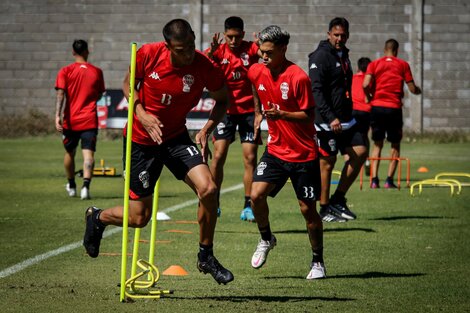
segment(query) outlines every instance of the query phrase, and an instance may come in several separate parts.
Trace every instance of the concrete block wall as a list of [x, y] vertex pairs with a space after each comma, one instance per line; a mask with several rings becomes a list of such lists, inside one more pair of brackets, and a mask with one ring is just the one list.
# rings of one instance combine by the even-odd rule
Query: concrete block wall
[[[245, 21], [247, 39], [252, 39], [252, 34], [271, 24], [276, 24], [288, 30], [292, 34], [287, 57], [307, 71], [307, 56], [326, 35], [328, 22], [335, 16], [343, 16], [349, 19], [351, 33], [348, 46], [351, 50], [351, 60], [356, 70], [356, 60], [363, 55], [374, 59], [381, 56], [384, 42], [391, 37], [397, 39], [401, 43], [400, 57], [410, 62], [417, 82], [423, 87], [424, 93], [422, 97], [405, 94], [405, 124], [406, 128], [436, 131], [458, 129], [470, 130], [469, 70], [470, 64], [469, 50], [470, 6], [466, 0], [447, 1], [443, 0], [382, 0], [378, 1], [300, 0], [244, 1], [202, 0], [61, 0], [5, 0], [0, 5], [0, 114], [23, 114], [33, 107], [53, 115], [55, 96], [54, 85], [57, 72], [59, 68], [72, 62], [71, 45], [74, 39], [81, 38], [89, 42], [91, 53], [89, 61], [103, 69], [107, 88], [120, 88], [129, 62], [129, 48], [131, 42], [141, 43], [162, 40], [161, 30], [166, 22], [173, 18], [181, 17], [190, 21], [197, 35], [197, 48], [208, 48], [213, 32], [222, 32], [224, 19], [231, 15], [241, 16]], [[416, 25], [416, 10], [423, 12], [422, 30]]]

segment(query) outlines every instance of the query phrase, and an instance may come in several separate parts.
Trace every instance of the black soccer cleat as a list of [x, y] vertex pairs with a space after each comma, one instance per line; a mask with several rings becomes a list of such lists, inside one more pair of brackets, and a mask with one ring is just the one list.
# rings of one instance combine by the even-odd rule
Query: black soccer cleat
[[94, 258], [98, 257], [99, 253], [100, 244], [105, 227], [99, 222], [98, 218], [99, 212], [102, 211], [95, 207], [88, 207], [85, 213], [86, 228], [84, 236], [83, 245], [85, 248], [87, 253], [90, 257]]
[[205, 274], [210, 273], [218, 284], [226, 284], [234, 280], [234, 276], [230, 271], [223, 267], [213, 255], [210, 255], [207, 260], [208, 261], [203, 262], [198, 259], [197, 263], [197, 267], [199, 271]]

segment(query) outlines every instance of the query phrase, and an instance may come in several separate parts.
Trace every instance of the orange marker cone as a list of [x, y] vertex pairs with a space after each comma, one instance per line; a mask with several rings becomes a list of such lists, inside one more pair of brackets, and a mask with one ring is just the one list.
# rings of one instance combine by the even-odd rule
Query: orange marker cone
[[185, 269], [178, 265], [171, 265], [170, 267], [165, 270], [162, 274], [162, 275], [173, 276], [184, 276], [188, 275], [188, 273]]
[[422, 173], [426, 173], [430, 171], [425, 167], [423, 166], [421, 167], [419, 167], [417, 171], [417, 172]]

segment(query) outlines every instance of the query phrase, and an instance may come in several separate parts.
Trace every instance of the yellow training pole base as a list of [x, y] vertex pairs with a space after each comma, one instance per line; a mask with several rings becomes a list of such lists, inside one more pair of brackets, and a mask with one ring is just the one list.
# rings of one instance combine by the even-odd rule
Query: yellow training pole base
[[137, 266], [141, 268], [143, 271], [131, 277], [126, 281], [125, 286], [125, 293], [126, 297], [133, 299], [158, 299], [165, 295], [173, 294], [173, 290], [152, 290], [156, 285], [156, 284], [159, 279], [160, 275], [157, 267], [142, 259], [137, 261]]

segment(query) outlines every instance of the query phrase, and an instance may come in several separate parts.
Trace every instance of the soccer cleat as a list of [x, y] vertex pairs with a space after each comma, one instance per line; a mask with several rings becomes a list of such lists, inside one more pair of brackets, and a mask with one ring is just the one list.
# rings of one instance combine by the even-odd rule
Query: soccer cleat
[[375, 178], [372, 178], [372, 182], [371, 183], [370, 188], [375, 189], [376, 189], [380, 188], [379, 183], [379, 179], [377, 177], [373, 177]]
[[102, 211], [95, 207], [88, 207], [85, 214], [86, 228], [84, 236], [83, 245], [85, 248], [87, 253], [90, 257], [95, 258], [99, 255], [99, 249], [102, 236], [105, 229], [105, 226], [99, 224], [98, 219], [98, 215]]
[[266, 261], [269, 251], [273, 249], [277, 242], [277, 241], [274, 235], [272, 235], [271, 240], [267, 241], [260, 239], [255, 251], [252, 257], [251, 264], [253, 268], [258, 269], [262, 267]]
[[389, 189], [397, 189], [397, 187], [393, 182], [393, 180], [391, 180], [387, 179], [384, 185], [384, 188]]
[[331, 209], [331, 205], [326, 206], [328, 207], [321, 207], [319, 214], [323, 221], [328, 222], [347, 222], [348, 220], [334, 213]]
[[91, 199], [90, 193], [88, 188], [86, 187], [82, 187], [81, 192], [81, 199], [84, 200]]
[[241, 220], [251, 222], [255, 222], [255, 218], [251, 207], [245, 207], [242, 211], [240, 217]]
[[69, 183], [67, 183], [65, 188], [70, 198], [71, 197], [75, 197], [77, 193], [76, 190], [76, 188], [71, 188]]
[[352, 220], [356, 219], [357, 216], [349, 209], [346, 203], [347, 200], [344, 198], [341, 200], [334, 199], [330, 200], [330, 210], [333, 214], [341, 217], [348, 220]]
[[311, 267], [311, 269], [306, 278], [308, 280], [319, 279], [326, 278], [326, 269], [323, 262], [312, 262]]
[[226, 284], [234, 280], [233, 274], [227, 269], [223, 267], [213, 255], [209, 255], [207, 261], [203, 262], [199, 260], [199, 254], [198, 256], [197, 267], [199, 271], [205, 274], [210, 273], [215, 280], [219, 284]]

